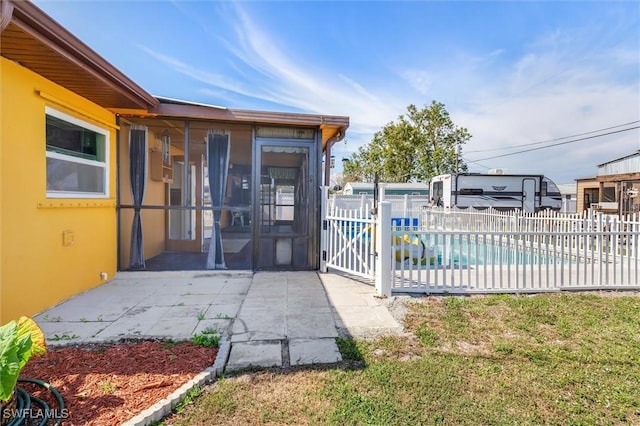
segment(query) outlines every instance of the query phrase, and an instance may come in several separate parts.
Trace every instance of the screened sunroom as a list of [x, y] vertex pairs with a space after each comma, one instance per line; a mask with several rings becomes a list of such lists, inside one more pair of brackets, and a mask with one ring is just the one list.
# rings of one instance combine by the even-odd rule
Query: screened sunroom
[[343, 138], [348, 124], [348, 117], [232, 110], [160, 98], [161, 104], [145, 116], [121, 114], [118, 149], [118, 182], [119, 270], [310, 270], [319, 268], [318, 253], [320, 187], [326, 178], [322, 172], [322, 159], [329, 155], [331, 144]]

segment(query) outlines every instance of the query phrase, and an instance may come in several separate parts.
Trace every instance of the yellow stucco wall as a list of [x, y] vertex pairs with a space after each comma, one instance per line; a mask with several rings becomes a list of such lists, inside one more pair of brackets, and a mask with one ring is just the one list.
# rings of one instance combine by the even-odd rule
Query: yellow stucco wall
[[[103, 283], [100, 272], [106, 272], [110, 280], [116, 273], [116, 220], [115, 197], [116, 138], [115, 117], [112, 113], [85, 99], [4, 58], [0, 58], [0, 77], [1, 99], [0, 120], [2, 155], [0, 159], [0, 201], [2, 208], [0, 219], [0, 322], [4, 323], [21, 315], [33, 315], [72, 296]], [[109, 199], [46, 199], [45, 105], [109, 131], [110, 190]], [[70, 232], [73, 239], [73, 245], [63, 245], [63, 232]]]

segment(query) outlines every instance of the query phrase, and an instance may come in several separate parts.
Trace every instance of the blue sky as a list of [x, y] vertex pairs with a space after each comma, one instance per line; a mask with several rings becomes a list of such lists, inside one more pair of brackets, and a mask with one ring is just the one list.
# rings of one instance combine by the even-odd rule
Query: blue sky
[[[560, 184], [596, 174], [596, 165], [640, 150], [640, 131], [636, 127], [640, 118], [640, 2], [606, 1], [539, 2], [383, 1], [84, 1], [38, 0], [34, 3], [152, 94], [240, 109], [286, 111], [350, 116], [351, 124], [345, 141], [334, 145], [339, 173], [342, 159], [371, 140], [373, 133], [405, 112], [409, 103], [421, 107], [434, 100], [444, 103], [456, 125], [467, 128], [473, 137], [462, 152], [472, 171], [482, 172], [498, 167], [514, 172], [545, 174]], [[593, 136], [615, 130], [619, 133], [498, 158], [491, 157], [576, 139], [561, 139], [554, 142], [513, 148], [518, 146], [606, 129], [611, 129], [582, 136]]]

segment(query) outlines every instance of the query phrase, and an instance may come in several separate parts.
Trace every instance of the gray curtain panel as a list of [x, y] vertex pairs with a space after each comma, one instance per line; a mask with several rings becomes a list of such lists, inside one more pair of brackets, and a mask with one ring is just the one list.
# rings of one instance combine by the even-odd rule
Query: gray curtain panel
[[140, 207], [143, 203], [146, 180], [146, 164], [147, 158], [146, 135], [146, 127], [134, 126], [130, 131], [129, 149], [130, 171], [130, 179], [134, 208], [134, 214], [131, 233], [131, 238], [129, 268], [135, 270], [144, 270], [146, 266], [145, 264], [143, 248], [143, 238]]
[[225, 264], [220, 223], [221, 213], [224, 200], [228, 174], [230, 145], [229, 134], [226, 132], [222, 133], [218, 131], [209, 131], [207, 138], [207, 150], [208, 176], [212, 207], [213, 211], [213, 226], [206, 266], [207, 269], [227, 269]]

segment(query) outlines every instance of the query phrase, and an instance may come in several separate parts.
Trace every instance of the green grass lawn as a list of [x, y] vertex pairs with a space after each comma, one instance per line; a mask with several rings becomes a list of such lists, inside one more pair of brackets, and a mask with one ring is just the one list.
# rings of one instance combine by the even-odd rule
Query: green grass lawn
[[640, 424], [640, 296], [581, 294], [549, 294], [532, 296], [430, 297], [413, 304], [406, 319], [407, 337], [385, 337], [373, 342], [338, 340], [345, 361], [344, 365], [320, 368], [246, 373], [218, 380], [166, 422], [173, 425], [247, 424], [279, 424], [400, 425], [423, 424], [468, 425], [595, 425]]

